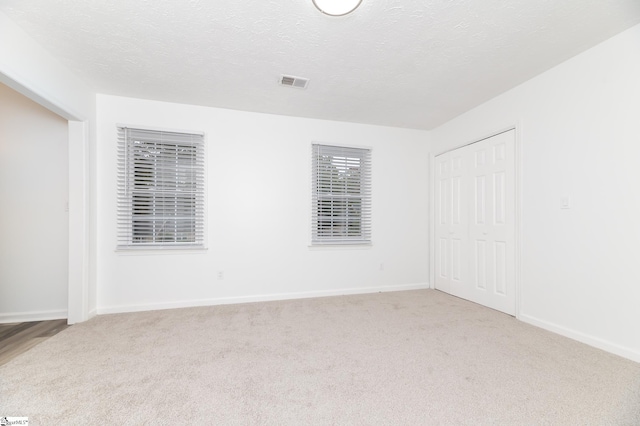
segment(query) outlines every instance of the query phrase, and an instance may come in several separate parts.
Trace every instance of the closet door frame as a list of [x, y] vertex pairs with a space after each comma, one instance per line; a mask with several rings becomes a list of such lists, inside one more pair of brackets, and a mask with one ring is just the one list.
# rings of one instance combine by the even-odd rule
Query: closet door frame
[[429, 188], [430, 192], [429, 197], [430, 202], [429, 211], [429, 246], [430, 250], [429, 261], [429, 288], [435, 289], [436, 277], [436, 200], [436, 185], [438, 184], [436, 176], [436, 157], [455, 150], [512, 130], [514, 131], [514, 173], [515, 203], [514, 256], [515, 280], [514, 284], [515, 296], [515, 317], [520, 319], [521, 303], [521, 225], [522, 199], [521, 195], [522, 181], [522, 122], [514, 125], [509, 125], [481, 136], [468, 139], [464, 142], [430, 153], [429, 164], [430, 171], [429, 175], [430, 181]]

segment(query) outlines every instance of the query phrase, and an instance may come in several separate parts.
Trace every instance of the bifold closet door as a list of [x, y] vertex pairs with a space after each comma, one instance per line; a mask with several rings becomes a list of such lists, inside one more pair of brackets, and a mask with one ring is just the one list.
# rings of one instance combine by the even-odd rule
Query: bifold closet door
[[515, 315], [515, 131], [512, 130], [436, 157], [436, 288], [509, 314]]
[[467, 186], [464, 182], [468, 159], [465, 155], [465, 147], [436, 157], [436, 271], [435, 288], [460, 297], [464, 297], [465, 287], [468, 272], [466, 264], [468, 255], [466, 241], [468, 232], [467, 227], [468, 218], [467, 193]]
[[469, 146], [469, 181], [471, 192], [471, 210], [469, 216], [469, 230], [470, 290], [472, 294], [469, 299], [497, 310], [513, 315], [515, 314], [515, 148], [515, 131], [511, 130]]

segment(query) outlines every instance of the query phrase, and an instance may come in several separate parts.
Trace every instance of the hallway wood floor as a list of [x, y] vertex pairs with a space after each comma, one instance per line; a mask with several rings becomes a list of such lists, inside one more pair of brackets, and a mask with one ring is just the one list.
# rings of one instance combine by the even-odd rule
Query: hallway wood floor
[[27, 351], [38, 344], [68, 327], [66, 318], [61, 320], [40, 321], [5, 324], [0, 324], [0, 366], [5, 364], [14, 358]]

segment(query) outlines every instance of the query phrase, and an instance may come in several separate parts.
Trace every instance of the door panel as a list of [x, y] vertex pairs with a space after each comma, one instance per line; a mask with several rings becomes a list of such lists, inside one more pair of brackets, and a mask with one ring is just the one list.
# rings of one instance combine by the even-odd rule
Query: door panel
[[476, 240], [475, 243], [475, 283], [477, 288], [482, 290], [486, 290], [487, 281], [486, 258], [486, 241], [482, 240]]
[[462, 278], [462, 263], [463, 261], [461, 253], [462, 253], [461, 246], [462, 242], [460, 239], [452, 238], [451, 243], [452, 251], [451, 249], [452, 257], [451, 255], [452, 269], [451, 280], [457, 282], [461, 282]]
[[507, 243], [502, 241], [495, 241], [494, 244], [495, 278], [495, 293], [506, 297], [506, 277], [507, 279], [506, 263]]
[[448, 280], [448, 272], [447, 263], [448, 259], [447, 254], [448, 250], [447, 249], [447, 240], [444, 238], [439, 238], [439, 246], [437, 250], [438, 255], [437, 266], [438, 264], [437, 272], [436, 276], [444, 280]]
[[486, 180], [485, 176], [477, 176], [474, 178], [475, 182], [475, 187], [474, 220], [476, 224], [481, 225], [485, 223], [486, 211], [485, 204], [486, 206]]

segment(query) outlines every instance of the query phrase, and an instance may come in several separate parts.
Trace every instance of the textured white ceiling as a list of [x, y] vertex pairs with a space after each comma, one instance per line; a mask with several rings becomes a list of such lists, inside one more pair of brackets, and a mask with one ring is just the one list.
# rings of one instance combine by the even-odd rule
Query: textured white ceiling
[[[0, 0], [0, 10], [24, 29], [27, 33], [100, 93], [286, 115], [422, 129], [430, 129], [462, 113], [627, 28], [640, 22], [640, 0], [365, 0], [353, 14], [342, 17], [328, 17], [314, 8], [311, 0], [98, 0]], [[307, 90], [278, 86], [277, 81], [282, 73], [311, 79]]]

